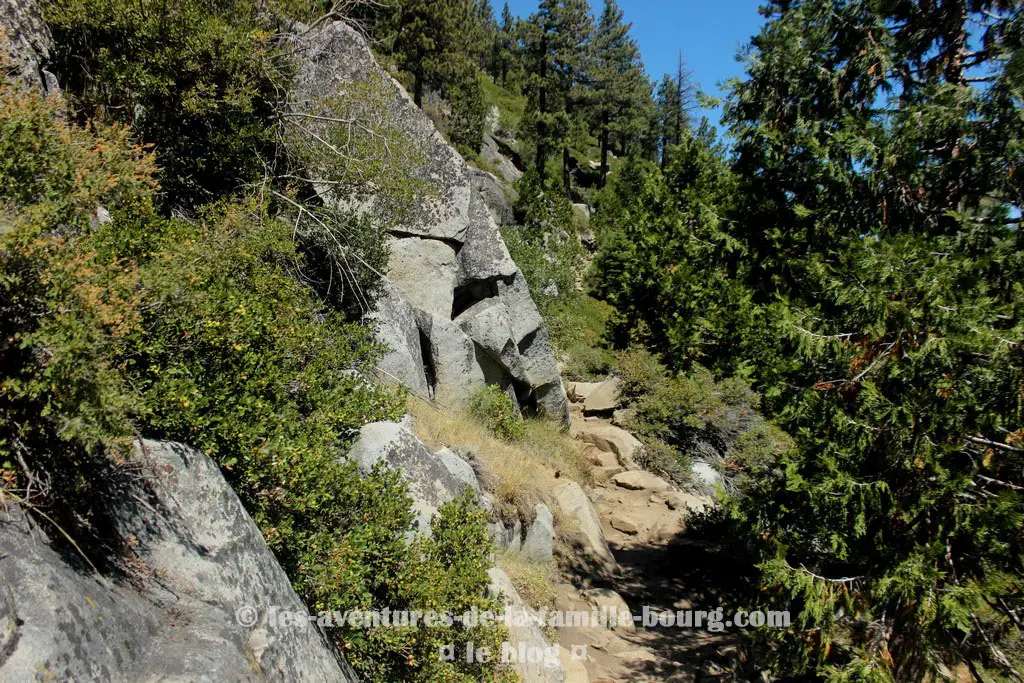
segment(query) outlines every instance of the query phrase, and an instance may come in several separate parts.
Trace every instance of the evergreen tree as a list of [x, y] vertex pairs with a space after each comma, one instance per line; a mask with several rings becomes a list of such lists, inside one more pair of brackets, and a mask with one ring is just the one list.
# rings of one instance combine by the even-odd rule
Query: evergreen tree
[[533, 169], [542, 188], [546, 180], [546, 166], [550, 148], [559, 128], [557, 117], [551, 115], [549, 100], [551, 95], [550, 37], [554, 29], [552, 11], [553, 1], [541, 3], [539, 11], [520, 24], [521, 41], [523, 46], [524, 68], [527, 75], [524, 86], [527, 102], [522, 121], [520, 135], [525, 146], [531, 147], [533, 152]]
[[394, 7], [382, 30], [384, 49], [390, 53], [400, 68], [411, 76], [413, 101], [422, 107], [424, 93], [430, 88], [448, 100], [451, 111], [444, 124], [449, 140], [458, 147], [479, 150], [482, 143], [485, 112], [479, 80], [479, 65], [485, 62], [493, 41], [494, 21], [489, 2], [485, 0], [400, 0]]
[[457, 0], [402, 0], [395, 5], [384, 32], [386, 37], [385, 47], [395, 59], [399, 67], [411, 75], [413, 99], [417, 106], [422, 106], [424, 93], [427, 88], [440, 86], [445, 54], [453, 50]]
[[561, 108], [565, 115], [567, 130], [562, 139], [562, 175], [564, 191], [568, 195], [571, 191], [571, 168], [570, 145], [578, 143], [585, 132], [585, 121], [584, 117], [590, 94], [592, 71], [592, 42], [593, 24], [588, 0], [562, 0], [554, 5], [554, 31], [551, 52], [552, 65]]
[[502, 11], [501, 22], [496, 36], [491, 71], [492, 76], [504, 87], [508, 84], [509, 74], [512, 69], [517, 56], [518, 41], [517, 37], [518, 29], [518, 22], [512, 14], [507, 1]]
[[696, 87], [680, 53], [676, 75], [664, 75], [656, 90], [656, 124], [658, 131], [661, 168], [667, 163], [669, 147], [682, 143], [684, 130], [691, 125], [691, 113], [695, 107]]
[[474, 58], [477, 67], [482, 70], [486, 70], [489, 66], [497, 45], [499, 29], [490, 0], [473, 0], [469, 26], [471, 35], [468, 40], [468, 51]]
[[598, 133], [601, 157], [600, 186], [604, 187], [608, 173], [608, 155], [613, 132], [622, 130], [635, 123], [635, 115], [638, 103], [650, 98], [637, 44], [629, 35], [631, 24], [624, 23], [622, 11], [614, 0], [606, 0], [594, 34], [594, 49], [596, 60], [594, 71], [594, 83], [595, 91], [593, 113]]
[[797, 629], [766, 633], [765, 660], [781, 675], [827, 676], [835, 680], [916, 680], [945, 678], [961, 662], [1020, 678], [1020, 651], [1009, 649], [1024, 603], [1024, 552], [1024, 234], [1019, 230], [1022, 195], [1024, 12], [1020, 3], [991, 0], [933, 3], [866, 0], [776, 0], [765, 9], [768, 22], [753, 42], [746, 80], [735, 85], [726, 113], [735, 141], [734, 186], [720, 191], [713, 160], [686, 139], [618, 222], [621, 236], [599, 255], [603, 293], [652, 331], [650, 341], [681, 369], [698, 360], [722, 373], [747, 372], [765, 396], [765, 409], [794, 439], [794, 448], [760, 473], [730, 509], [735, 535], [760, 554], [758, 597], [770, 609], [789, 608]]
[[654, 125], [657, 129], [660, 165], [664, 169], [668, 159], [669, 148], [673, 145], [679, 145], [679, 140], [674, 136], [672, 122], [673, 114], [680, 110], [678, 95], [678, 90], [674, 77], [665, 73], [656, 88], [655, 118]]
[[524, 34], [527, 71], [530, 75], [527, 85], [528, 106], [524, 122], [524, 132], [534, 147], [535, 167], [543, 182], [547, 161], [551, 149], [562, 148], [562, 171], [564, 187], [567, 193], [571, 186], [569, 145], [579, 138], [583, 125], [588, 82], [590, 77], [592, 22], [586, 0], [542, 0], [536, 13], [526, 23]]

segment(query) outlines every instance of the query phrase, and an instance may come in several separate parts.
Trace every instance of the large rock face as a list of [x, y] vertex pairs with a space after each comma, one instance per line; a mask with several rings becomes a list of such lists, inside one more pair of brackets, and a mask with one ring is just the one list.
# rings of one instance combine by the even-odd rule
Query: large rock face
[[31, 0], [0, 0], [0, 42], [0, 50], [7, 51], [10, 61], [5, 76], [22, 82], [25, 86], [47, 93], [57, 92], [56, 78], [45, 69], [52, 49], [52, 39], [48, 28], [43, 19], [39, 5]]
[[119, 542], [133, 550], [139, 568], [132, 580], [95, 574], [73, 551], [57, 548], [44, 531], [13, 504], [0, 517], [0, 680], [259, 680], [354, 681], [358, 678], [325, 641], [321, 633], [304, 618], [271, 623], [271, 607], [300, 615], [308, 613], [263, 538], [215, 464], [204, 455], [179, 444], [145, 441], [138, 444], [145, 477], [119, 485], [109, 492], [115, 506], [112, 515]]
[[[290, 103], [292, 113], [299, 116], [317, 112], [325, 98], [344, 97], [364, 83], [376, 83], [384, 90], [389, 126], [420, 149], [423, 165], [404, 170], [430, 191], [415, 190], [410, 209], [396, 214], [387, 200], [375, 196], [359, 203], [359, 209], [380, 220], [392, 233], [386, 291], [374, 315], [380, 339], [393, 350], [381, 363], [381, 378], [408, 386], [414, 393], [455, 409], [464, 406], [477, 386], [493, 382], [513, 390], [521, 406], [569, 424], [568, 403], [542, 319], [520, 273], [501, 238], [495, 218], [505, 220], [501, 211], [494, 211], [494, 178], [472, 171], [396, 81], [379, 66], [361, 37], [344, 23], [335, 23], [302, 32], [292, 40], [298, 68]], [[340, 196], [336, 185], [320, 184], [317, 190], [326, 202], [352, 207], [351, 197]], [[502, 306], [481, 319], [460, 317], [484, 301]], [[501, 329], [483, 330], [481, 326], [494, 320]]]

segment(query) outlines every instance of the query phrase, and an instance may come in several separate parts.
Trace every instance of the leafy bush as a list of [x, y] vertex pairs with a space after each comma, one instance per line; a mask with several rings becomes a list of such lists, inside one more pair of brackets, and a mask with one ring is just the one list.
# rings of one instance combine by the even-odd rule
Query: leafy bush
[[[145, 216], [155, 187], [153, 159], [129, 139], [128, 131], [118, 126], [96, 126], [90, 132], [62, 123], [59, 100], [25, 93], [0, 81], [0, 414], [0, 474], [4, 496], [21, 491], [29, 504], [46, 503], [45, 494], [60, 495], [67, 504], [50, 508], [64, 526], [81, 530], [80, 544], [88, 545], [101, 521], [103, 509], [90, 495], [105, 461], [101, 452], [118, 459], [133, 432], [132, 421], [139, 413], [138, 403], [112, 359], [138, 325], [137, 264], [107, 257], [95, 245], [72, 239], [96, 220], [96, 206], [107, 205], [116, 216], [129, 209]], [[0, 51], [0, 72], [4, 69], [4, 55]]]
[[44, 16], [52, 31], [55, 45], [51, 67], [68, 93], [73, 93], [82, 123], [100, 116], [131, 124], [144, 141], [155, 146], [161, 170], [161, 184], [170, 206], [189, 208], [237, 190], [241, 184], [262, 177], [264, 169], [255, 151], [271, 159], [273, 104], [278, 101], [278, 85], [286, 80], [280, 70], [273, 41], [273, 28], [257, 4], [240, 0], [186, 0], [170, 3], [153, 0], [50, 0], [44, 4]]
[[[330, 93], [307, 104], [308, 111], [282, 114], [278, 132], [291, 165], [303, 169], [302, 183], [313, 193], [330, 192], [332, 202], [358, 212], [366, 202], [373, 201], [375, 220], [399, 224], [409, 216], [415, 197], [437, 192], [435, 187], [413, 174], [428, 161], [421, 141], [413, 139], [395, 122], [391, 110], [395, 93], [386, 75], [374, 74], [362, 81], [347, 84], [344, 93]], [[354, 119], [359, 125], [348, 125]]]
[[389, 255], [386, 228], [370, 217], [341, 209], [336, 206], [302, 202], [296, 197], [277, 193], [280, 201], [274, 202], [280, 209], [279, 216], [294, 226], [293, 237], [303, 258], [303, 267], [294, 275], [326, 302], [350, 319], [359, 319], [372, 309], [382, 283], [381, 273], [385, 272]]
[[681, 484], [689, 483], [692, 477], [691, 472], [692, 459], [690, 455], [678, 449], [655, 437], [646, 437], [643, 448], [634, 456], [638, 465], [671, 481]]
[[575, 239], [566, 233], [538, 233], [525, 226], [507, 225], [502, 230], [502, 236], [511, 255], [523, 273], [533, 298], [545, 319], [550, 319], [553, 309], [561, 302], [570, 300], [575, 291], [580, 255]]
[[742, 379], [734, 377], [716, 381], [709, 371], [697, 365], [689, 374], [673, 374], [648, 350], [637, 345], [617, 354], [615, 369], [622, 382], [621, 394], [636, 412], [629, 426], [646, 443], [639, 460], [647, 467], [681, 483], [688, 480], [690, 461], [697, 456], [711, 462], [722, 462], [731, 475], [729, 488], [738, 495], [751, 484], [751, 475], [764, 475], [790, 446], [787, 437], [758, 413], [760, 398]]
[[[414, 519], [408, 497], [396, 474], [379, 470], [364, 478], [341, 456], [360, 424], [401, 414], [403, 397], [364, 381], [359, 371], [372, 365], [379, 350], [367, 331], [324, 305], [295, 277], [303, 262], [291, 237], [294, 224], [270, 215], [266, 206], [253, 200], [206, 207], [197, 222], [161, 219], [154, 210], [153, 163], [120, 127], [77, 128], [54, 115], [60, 104], [0, 86], [0, 210], [6, 226], [0, 237], [0, 428], [0, 496], [24, 500], [32, 510], [42, 505], [94, 560], [111, 562], [104, 495], [111, 473], [123, 471], [135, 434], [185, 442], [202, 449], [217, 461], [310, 609], [409, 608], [461, 611], [471, 607], [494, 608], [494, 602], [484, 598], [489, 554], [484, 516], [467, 498], [444, 506], [433, 523], [433, 537], [406, 542]], [[361, 673], [379, 680], [470, 681], [493, 678], [495, 666], [438, 661], [438, 644], [499, 641], [503, 632], [455, 625], [447, 628], [337, 629], [330, 634]], [[97, 220], [100, 205], [109, 209], [111, 221]]]
[[615, 359], [615, 370], [621, 381], [620, 395], [625, 399], [631, 401], [645, 395], [653, 393], [658, 387], [667, 381], [668, 369], [656, 356], [647, 349], [638, 345], [632, 345], [625, 350], [618, 353]]
[[510, 396], [499, 385], [487, 385], [474, 392], [470, 402], [470, 413], [498, 437], [512, 441], [522, 438], [525, 433], [525, 424], [521, 415], [516, 409]]
[[692, 451], [705, 444], [724, 456], [742, 433], [760, 418], [756, 412], [756, 404], [749, 401], [731, 402], [732, 394], [722, 389], [733, 382], [716, 383], [710, 372], [698, 366], [693, 374], [670, 377], [655, 386], [653, 391], [638, 398], [635, 403], [637, 414], [636, 424], [642, 433], [656, 437], [678, 447]]
[[563, 365], [563, 377], [574, 380], [593, 380], [605, 376], [610, 372], [614, 359], [614, 352], [604, 345], [607, 322], [614, 311], [609, 305], [584, 293], [578, 293], [561, 299], [550, 305], [546, 321], [554, 346]]
[[502, 234], [510, 253], [521, 269], [552, 336], [553, 343], [565, 366], [564, 374], [573, 379], [591, 379], [608, 373], [612, 358], [610, 351], [603, 347], [606, 323], [614, 311], [610, 306], [581, 292], [580, 279], [584, 266], [584, 250], [579, 241], [576, 220], [572, 205], [564, 196], [545, 190], [536, 172], [531, 170], [519, 181], [514, 213], [520, 225], [506, 226]]

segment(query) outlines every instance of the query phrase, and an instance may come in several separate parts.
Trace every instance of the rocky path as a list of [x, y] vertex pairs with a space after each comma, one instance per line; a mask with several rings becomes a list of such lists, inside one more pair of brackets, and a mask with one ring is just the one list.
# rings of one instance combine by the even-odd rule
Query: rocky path
[[[712, 549], [684, 538], [687, 520], [715, 503], [709, 495], [682, 491], [665, 480], [639, 468], [633, 458], [641, 443], [606, 417], [616, 409], [613, 383], [569, 385], [569, 397], [573, 401], [571, 435], [587, 444], [584, 453], [595, 482], [586, 492], [615, 562], [573, 562], [576, 570], [557, 586], [559, 611], [585, 611], [603, 607], [629, 611], [642, 619], [644, 605], [654, 612], [715, 609], [720, 603], [712, 592], [717, 563], [724, 561]], [[738, 671], [743, 669], [744, 650], [735, 633], [709, 633], [705, 628], [646, 627], [641, 619], [634, 625], [610, 629], [592, 626], [560, 628], [560, 643], [568, 652], [586, 652], [586, 660], [567, 668], [569, 683], [635, 681], [739, 681]]]

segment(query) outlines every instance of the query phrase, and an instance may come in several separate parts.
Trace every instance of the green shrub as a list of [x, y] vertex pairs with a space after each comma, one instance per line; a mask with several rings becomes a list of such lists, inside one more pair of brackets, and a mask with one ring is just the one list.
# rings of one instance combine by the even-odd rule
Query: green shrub
[[635, 456], [637, 464], [647, 470], [674, 482], [685, 484], [691, 480], [691, 469], [692, 459], [688, 453], [683, 452], [661, 440], [656, 438], [647, 438], [642, 449]]
[[370, 217], [334, 207], [304, 203], [293, 197], [279, 195], [280, 216], [295, 227], [293, 236], [303, 257], [303, 269], [295, 274], [302, 282], [315, 291], [320, 298], [352, 320], [360, 318], [372, 309], [382, 282], [381, 273], [385, 272], [389, 256], [386, 228]]
[[507, 440], [514, 441], [522, 438], [525, 433], [525, 422], [513, 403], [511, 398], [499, 385], [487, 385], [474, 392], [470, 402], [470, 414], [497, 436]]
[[[343, 321], [334, 311], [322, 307], [285, 267], [298, 260], [288, 223], [267, 217], [257, 205], [239, 204], [206, 213], [202, 224], [173, 223], [158, 257], [143, 267], [143, 285], [157, 305], [143, 320], [144, 334], [125, 356], [136, 360], [131, 375], [151, 412], [142, 427], [149, 434], [194, 444], [217, 459], [311, 609], [425, 609], [428, 604], [462, 612], [474, 599], [484, 606], [487, 547], [484, 520], [464, 506], [446, 508], [436, 524], [447, 531], [409, 547], [404, 538], [413, 521], [408, 497], [394, 474], [377, 473], [362, 479], [350, 463], [339, 460], [356, 428], [369, 421], [396, 417], [402, 413], [402, 398], [369, 382], [357, 371], [370, 369], [378, 351], [367, 328]], [[475, 679], [481, 672], [464, 664], [439, 663], [435, 655], [438, 644], [485, 637], [480, 632], [417, 628], [403, 629], [338, 629], [331, 634], [360, 672], [377, 680]]]
[[592, 380], [605, 376], [610, 372], [614, 358], [614, 352], [604, 346], [606, 324], [613, 310], [608, 304], [597, 300], [584, 293], [574, 293], [550, 305], [546, 320], [553, 344], [564, 366], [563, 377], [574, 380]]
[[73, 95], [82, 122], [102, 115], [132, 126], [145, 142], [155, 145], [163, 190], [170, 206], [189, 208], [237, 190], [242, 184], [261, 178], [265, 169], [256, 153], [272, 159], [274, 103], [279, 100], [278, 85], [287, 80], [280, 72], [272, 25], [257, 4], [240, 0], [182, 0], [171, 3], [153, 0], [50, 0], [44, 4], [44, 16], [53, 33], [55, 47], [51, 65], [65, 90]]
[[[139, 324], [138, 268], [136, 263], [106, 257], [96, 246], [70, 237], [88, 229], [98, 206], [106, 206], [117, 216], [130, 209], [145, 216], [155, 187], [153, 159], [129, 139], [128, 131], [118, 126], [96, 126], [90, 131], [67, 125], [60, 116], [61, 101], [23, 92], [0, 81], [0, 268], [0, 448], [0, 499], [14, 491], [26, 496], [32, 490], [32, 504], [49, 504], [58, 493], [65, 504], [48, 506], [63, 527], [79, 530], [79, 544], [92, 545], [105, 508], [90, 493], [106, 461], [103, 452], [117, 459], [133, 434], [133, 420], [141, 413], [137, 396], [111, 360]], [[5, 55], [0, 51], [0, 71], [4, 71]]]
[[690, 374], [671, 375], [653, 353], [639, 346], [632, 346], [617, 355], [615, 368], [622, 381], [622, 395], [636, 412], [629, 426], [646, 445], [638, 460], [646, 467], [678, 482], [688, 481], [691, 462], [696, 456], [711, 460], [723, 459], [726, 468], [732, 475], [730, 489], [739, 496], [756, 479], [770, 475], [780, 456], [791, 447], [788, 437], [758, 413], [760, 397], [742, 379], [733, 377], [717, 381], [709, 371], [697, 365]]
[[614, 368], [621, 381], [620, 395], [625, 399], [631, 401], [645, 395], [655, 392], [660, 385], [668, 381], [668, 370], [653, 353], [640, 345], [632, 345], [616, 355]]
[[564, 365], [562, 374], [565, 379], [576, 381], [598, 381], [607, 376], [612, 366], [613, 356], [611, 351], [604, 348], [591, 346], [581, 342], [574, 342], [570, 340], [567, 344], [563, 337], [563, 341], [554, 342], [555, 349]]
[[[356, 429], [367, 421], [396, 417], [403, 412], [403, 397], [365, 381], [359, 372], [372, 366], [379, 351], [369, 332], [323, 304], [296, 277], [303, 260], [291, 238], [294, 223], [270, 215], [266, 206], [253, 200], [205, 208], [197, 222], [161, 219], [153, 210], [153, 163], [121, 128], [81, 129], [54, 115], [58, 103], [0, 88], [0, 212], [11, 223], [0, 240], [0, 499], [31, 497], [30, 506], [44, 506], [97, 564], [112, 563], [104, 487], [129, 456], [128, 444], [138, 434], [192, 444], [215, 458], [310, 609], [492, 609], [495, 601], [483, 598], [490, 551], [484, 514], [467, 498], [444, 506], [433, 523], [433, 537], [406, 542], [415, 521], [408, 496], [396, 473], [379, 470], [364, 478], [342, 457]], [[502, 629], [469, 628], [457, 623], [448, 628], [334, 629], [330, 635], [361, 674], [377, 680], [470, 681], [494, 679], [496, 665], [438, 661], [439, 644], [501, 641]], [[99, 204], [111, 210], [111, 222], [94, 220]]]
[[[312, 193], [323, 193], [329, 187], [332, 199], [338, 204], [355, 208], [372, 201], [374, 218], [380, 222], [402, 223], [409, 215], [416, 197], [436, 193], [436, 187], [413, 173], [428, 162], [422, 141], [411, 138], [394, 120], [391, 110], [395, 93], [386, 75], [375, 74], [362, 81], [348, 84], [343, 93], [329, 93], [307, 104], [308, 112], [283, 114], [277, 133], [292, 167], [303, 169], [306, 188]], [[347, 125], [350, 120], [358, 120], [359, 126]]]

